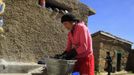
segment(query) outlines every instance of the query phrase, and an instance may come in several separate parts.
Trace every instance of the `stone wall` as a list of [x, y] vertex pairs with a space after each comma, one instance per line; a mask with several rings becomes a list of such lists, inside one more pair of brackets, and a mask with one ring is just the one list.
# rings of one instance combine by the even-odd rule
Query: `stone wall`
[[[39, 7], [38, 2], [38, 0], [5, 0], [6, 5], [6, 9], [4, 15], [4, 20], [5, 24], [4, 27], [5, 33], [0, 35], [0, 58], [10, 61], [30, 62], [35, 62], [44, 56], [52, 56], [58, 53], [60, 53], [65, 50], [67, 32], [64, 28], [62, 24], [60, 23], [60, 19], [63, 14], [61, 13], [59, 13], [53, 10], [52, 11], [48, 8], [43, 8]], [[94, 13], [88, 7], [81, 3], [77, 0], [55, 0], [55, 1], [64, 6], [71, 8], [71, 12], [86, 22], [87, 20], [88, 15], [90, 15]], [[86, 13], [83, 13], [82, 10], [84, 9]], [[80, 6], [82, 7], [80, 10]]]
[[132, 49], [129, 54], [127, 63], [126, 70], [129, 71], [133, 71], [134, 73], [134, 49]]
[[99, 63], [100, 51], [100, 42], [99, 38], [98, 40], [99, 36], [94, 36], [96, 37], [92, 37], [93, 43], [93, 49], [94, 53], [95, 65], [95, 70], [98, 71], [99, 69]]
[[[116, 70], [117, 66], [117, 57], [116, 59], [117, 56], [116, 55], [118, 52], [122, 54], [121, 63], [121, 70], [125, 69], [128, 56], [129, 52], [130, 48], [131, 50], [131, 45], [127, 44], [128, 43], [123, 43], [119, 41], [115, 40], [103, 35], [98, 35], [94, 37], [99, 37], [95, 39], [92, 39], [96, 41], [97, 40], [100, 42], [94, 42], [92, 43], [97, 44], [99, 43], [100, 45], [98, 49], [99, 50], [98, 53], [99, 51], [98, 55], [100, 56], [96, 56], [94, 57], [99, 59], [95, 59], [99, 61], [99, 71], [104, 71], [105, 63], [106, 52], [110, 52], [111, 54], [111, 55], [113, 62], [113, 66]], [[94, 46], [96, 45], [92, 45]], [[94, 50], [96, 50], [95, 48]]]

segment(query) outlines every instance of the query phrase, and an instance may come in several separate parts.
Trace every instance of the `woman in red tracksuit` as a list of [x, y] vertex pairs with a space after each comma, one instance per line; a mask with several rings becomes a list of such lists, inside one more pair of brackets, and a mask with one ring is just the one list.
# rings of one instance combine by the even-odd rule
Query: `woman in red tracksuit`
[[71, 58], [75, 57], [75, 58], [77, 61], [75, 65], [74, 71], [75, 73], [75, 71], [80, 73], [80, 75], [94, 75], [94, 58], [92, 46], [92, 41], [91, 36], [88, 30], [88, 27], [86, 27], [85, 23], [78, 20], [74, 15], [70, 14], [66, 14], [62, 16], [61, 21], [67, 30], [68, 29], [70, 32], [68, 34], [67, 46], [65, 52], [64, 51], [63, 55], [65, 54], [69, 54], [64, 58], [68, 59], [72, 59]]

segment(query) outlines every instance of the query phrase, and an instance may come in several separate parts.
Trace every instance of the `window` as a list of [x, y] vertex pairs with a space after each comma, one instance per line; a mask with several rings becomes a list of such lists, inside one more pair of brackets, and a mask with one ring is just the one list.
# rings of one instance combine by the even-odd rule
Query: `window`
[[51, 0], [39, 0], [39, 2], [38, 2], [41, 7], [44, 7], [52, 10], [53, 11], [54, 11], [61, 13], [65, 13], [63, 14], [71, 12], [71, 8], [70, 8], [66, 6], [61, 3]]

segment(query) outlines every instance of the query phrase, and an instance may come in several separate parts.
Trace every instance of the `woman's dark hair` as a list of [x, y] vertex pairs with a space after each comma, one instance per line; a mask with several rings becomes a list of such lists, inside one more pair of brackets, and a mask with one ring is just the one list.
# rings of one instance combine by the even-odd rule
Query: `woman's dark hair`
[[68, 14], [63, 15], [61, 19], [61, 23], [68, 21], [75, 22], [79, 22], [81, 21], [77, 18], [75, 18], [77, 17], [72, 14], [68, 13]]

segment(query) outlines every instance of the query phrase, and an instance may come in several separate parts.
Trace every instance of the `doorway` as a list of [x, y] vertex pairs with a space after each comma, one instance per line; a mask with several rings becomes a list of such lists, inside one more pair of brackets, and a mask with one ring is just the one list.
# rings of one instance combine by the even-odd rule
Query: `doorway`
[[121, 71], [121, 60], [122, 54], [121, 53], [117, 53], [117, 71]]

